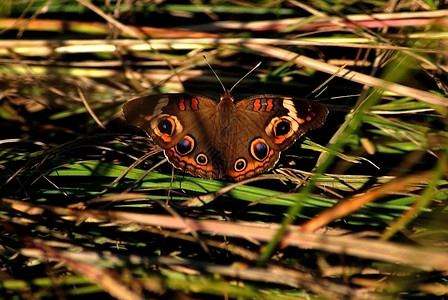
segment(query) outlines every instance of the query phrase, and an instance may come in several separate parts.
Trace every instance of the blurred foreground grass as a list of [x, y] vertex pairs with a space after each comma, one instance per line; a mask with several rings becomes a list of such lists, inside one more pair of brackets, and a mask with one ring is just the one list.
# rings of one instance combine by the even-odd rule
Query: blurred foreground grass
[[[10, 1], [0, 3], [0, 125], [0, 229], [0, 293], [4, 299], [69, 299], [92, 296], [126, 299], [168, 298], [367, 299], [440, 297], [447, 294], [448, 251], [447, 114], [447, 67], [448, 9], [433, 1], [359, 2], [351, 4], [318, 0], [309, 4], [293, 1], [230, 2], [218, 1], [191, 3], [169, 1]], [[222, 89], [202, 58], [204, 53], [228, 88], [259, 61], [263, 64], [234, 90], [237, 99], [251, 94], [264, 93], [287, 94], [321, 101], [331, 109], [326, 124], [285, 152], [273, 173], [237, 184], [194, 178], [172, 169], [159, 150], [141, 132], [125, 123], [121, 115], [121, 105], [138, 94], [189, 91], [218, 98]], [[334, 74], [334, 78], [317, 92], [313, 90]]]

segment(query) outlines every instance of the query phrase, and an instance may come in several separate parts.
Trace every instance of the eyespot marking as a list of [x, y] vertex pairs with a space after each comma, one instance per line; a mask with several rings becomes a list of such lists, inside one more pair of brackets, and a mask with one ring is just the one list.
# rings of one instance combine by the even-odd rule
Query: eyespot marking
[[259, 161], [263, 161], [268, 157], [269, 153], [269, 147], [265, 140], [261, 138], [256, 138], [250, 142], [250, 153], [253, 158]]
[[162, 139], [162, 141], [166, 143], [170, 143], [172, 140], [173, 135], [180, 130], [182, 130], [182, 127], [179, 122], [175, 116], [168, 115], [164, 114], [166, 115], [161, 115], [159, 118], [151, 120], [151, 126], [154, 126], [154, 134], [161, 139]]
[[286, 120], [280, 118], [274, 125], [274, 136], [277, 137], [287, 135], [291, 132], [291, 124]]
[[203, 153], [199, 153], [196, 157], [195, 161], [196, 161], [197, 164], [202, 165], [207, 165], [208, 161], [208, 157]]
[[178, 142], [174, 148], [175, 148], [176, 153], [180, 155], [180, 156], [184, 156], [190, 153], [194, 150], [195, 146], [195, 142], [194, 138], [189, 135], [186, 135], [185, 137]]
[[301, 119], [296, 118], [294, 119], [286, 114], [285, 116], [277, 117], [273, 118], [266, 127], [265, 130], [266, 134], [274, 139], [274, 143], [279, 145], [283, 143], [287, 140], [294, 135], [294, 133], [298, 131], [301, 124], [305, 122], [304, 120], [300, 121]]
[[167, 118], [159, 121], [157, 128], [158, 130], [161, 134], [165, 134], [171, 136], [173, 133], [175, 126], [175, 125], [172, 119], [171, 118]]
[[236, 172], [240, 172], [247, 168], [247, 161], [243, 158], [239, 158], [235, 161], [234, 165], [234, 169]]

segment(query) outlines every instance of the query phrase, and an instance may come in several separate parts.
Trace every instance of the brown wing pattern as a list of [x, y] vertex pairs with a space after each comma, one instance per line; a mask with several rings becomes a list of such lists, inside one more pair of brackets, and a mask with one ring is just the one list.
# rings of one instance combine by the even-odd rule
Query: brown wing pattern
[[[328, 109], [319, 103], [300, 98], [296, 98], [287, 96], [271, 95], [259, 95], [249, 97], [237, 102], [236, 106], [248, 122], [248, 124], [256, 124], [262, 128], [268, 143], [275, 149], [280, 151], [284, 150], [294, 143], [295, 140], [310, 130], [318, 128], [322, 126], [328, 114]], [[277, 119], [278, 127], [289, 125], [281, 122], [290, 123], [291, 131], [289, 135], [279, 138], [280, 134], [276, 132], [275, 124]]]
[[147, 132], [154, 142], [163, 148], [168, 159], [174, 166], [184, 171], [200, 177], [239, 181], [267, 171], [275, 165], [282, 151], [289, 147], [296, 139], [308, 131], [322, 126], [328, 113], [328, 109], [320, 104], [299, 98], [270, 95], [259, 95], [246, 98], [234, 104], [231, 92], [225, 92], [218, 103], [207, 97], [190, 94], [166, 94], [150, 96], [135, 99], [124, 105], [123, 110], [126, 120]]

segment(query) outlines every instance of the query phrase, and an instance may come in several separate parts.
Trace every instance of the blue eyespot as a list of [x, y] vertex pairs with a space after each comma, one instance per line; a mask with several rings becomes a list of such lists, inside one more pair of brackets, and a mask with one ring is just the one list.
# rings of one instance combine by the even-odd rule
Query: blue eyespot
[[169, 119], [170, 118], [166, 118], [161, 120], [160, 121], [157, 126], [157, 127], [160, 132], [160, 133], [169, 135], [170, 136], [173, 134], [174, 130], [174, 125], [173, 120]]
[[250, 147], [250, 152], [251, 154], [256, 160], [261, 161], [265, 160], [268, 156], [269, 152], [269, 147], [263, 138], [256, 138], [251, 142]]
[[281, 121], [276, 124], [274, 129], [275, 135], [276, 137], [286, 135], [291, 131], [291, 126], [289, 122], [283, 121]]
[[195, 146], [195, 141], [191, 136], [187, 135], [182, 140], [181, 139], [175, 147], [176, 152], [180, 155], [182, 156], [186, 155], [192, 151], [194, 151], [193, 150]]
[[208, 163], [208, 159], [206, 155], [203, 153], [199, 153], [196, 157], [196, 163], [198, 163], [200, 165], [206, 165]]
[[236, 160], [234, 166], [234, 170], [238, 172], [242, 171], [246, 168], [247, 164], [246, 160], [244, 158], [240, 158]]

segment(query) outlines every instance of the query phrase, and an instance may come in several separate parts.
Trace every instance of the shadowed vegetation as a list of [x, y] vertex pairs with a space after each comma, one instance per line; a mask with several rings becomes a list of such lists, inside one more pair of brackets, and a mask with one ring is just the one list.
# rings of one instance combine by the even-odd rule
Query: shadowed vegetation
[[[75, 299], [88, 296], [122, 299], [354, 299], [436, 298], [448, 294], [447, 168], [448, 130], [447, 66], [448, 8], [435, 1], [365, 1], [361, 2], [327, 1], [166, 1], [8, 0], [0, 2], [0, 264], [0, 295], [6, 299]], [[274, 171], [236, 184], [192, 177], [174, 169], [146, 135], [123, 120], [121, 108], [125, 102], [143, 94], [189, 92], [218, 99], [223, 90], [203, 59], [204, 54], [228, 89], [261, 60], [262, 64], [232, 91], [237, 100], [256, 94], [278, 94], [304, 97], [324, 104], [331, 110], [325, 124], [299, 140], [282, 155]]]

